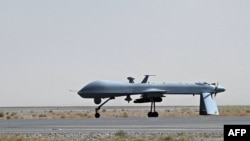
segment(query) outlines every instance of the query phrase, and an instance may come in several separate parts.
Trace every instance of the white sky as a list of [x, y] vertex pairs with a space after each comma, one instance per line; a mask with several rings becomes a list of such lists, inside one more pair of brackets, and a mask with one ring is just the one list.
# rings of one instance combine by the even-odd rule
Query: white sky
[[[206, 1], [194, 0], [156, 0], [152, 1], [142, 0], [107, 0], [103, 1], [83, 0], [2, 0], [0, 4], [0, 63], [1, 67], [0, 74], [0, 106], [95, 106], [92, 100], [83, 99], [75, 93], [70, 93], [69, 89], [78, 90], [91, 81], [99, 79], [108, 79], [122, 81], [127, 81], [127, 76], [133, 76], [138, 83], [145, 74], [154, 74], [157, 76], [149, 78], [151, 83], [166, 82], [181, 82], [185, 83], [204, 82], [218, 82], [226, 88], [226, 92], [218, 94], [215, 99], [218, 105], [250, 105], [250, 95], [249, 91], [250, 73], [250, 0], [210, 0]], [[199, 105], [199, 96], [167, 96], [163, 102], [156, 105]], [[136, 104], [125, 102], [122, 97], [108, 103], [107, 105], [126, 105], [131, 106]]]

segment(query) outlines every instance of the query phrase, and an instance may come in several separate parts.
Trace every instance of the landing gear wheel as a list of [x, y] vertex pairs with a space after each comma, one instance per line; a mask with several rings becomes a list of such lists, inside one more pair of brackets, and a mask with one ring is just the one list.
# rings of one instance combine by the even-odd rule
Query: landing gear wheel
[[148, 112], [148, 117], [152, 117], [152, 112]]
[[152, 115], [152, 117], [158, 117], [158, 112], [153, 112]]
[[158, 117], [158, 112], [148, 112], [148, 117]]
[[100, 116], [99, 112], [98, 114], [97, 112], [95, 115], [95, 118], [99, 118]]

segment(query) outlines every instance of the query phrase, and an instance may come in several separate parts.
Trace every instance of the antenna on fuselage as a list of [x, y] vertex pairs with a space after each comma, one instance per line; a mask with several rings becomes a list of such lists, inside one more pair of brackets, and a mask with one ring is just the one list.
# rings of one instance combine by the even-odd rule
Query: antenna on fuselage
[[145, 76], [141, 83], [147, 83], [149, 76], [157, 76], [155, 75], [145, 75]]
[[131, 77], [127, 77], [127, 78], [129, 81], [129, 83], [134, 83], [134, 79], [136, 78]]

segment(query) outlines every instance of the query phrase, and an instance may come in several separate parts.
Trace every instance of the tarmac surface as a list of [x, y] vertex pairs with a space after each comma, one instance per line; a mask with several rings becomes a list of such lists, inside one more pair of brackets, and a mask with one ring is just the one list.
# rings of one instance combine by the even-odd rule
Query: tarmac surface
[[21, 133], [87, 133], [113, 133], [122, 130], [129, 133], [164, 133], [168, 132], [193, 133], [223, 133], [224, 125], [229, 124], [250, 124], [250, 117], [245, 116], [241, 117], [206, 116], [202, 116], [198, 117], [181, 117], [159, 118], [102, 118], [96, 119], [92, 118], [82, 119], [33, 119], [11, 120], [0, 120], [0, 134], [4, 134]]

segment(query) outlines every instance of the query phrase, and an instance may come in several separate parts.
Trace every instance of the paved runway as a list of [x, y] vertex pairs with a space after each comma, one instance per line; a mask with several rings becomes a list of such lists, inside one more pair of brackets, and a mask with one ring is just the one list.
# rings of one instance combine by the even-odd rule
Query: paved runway
[[233, 117], [211, 116], [202, 116], [200, 117], [187, 117], [155, 118], [111, 118], [89, 119], [39, 119], [17, 120], [0, 120], [0, 134], [11, 133], [87, 133], [96, 132], [107, 133], [117, 132], [118, 130], [122, 130], [131, 133], [154, 133], [177, 132], [189, 133], [195, 132], [208, 133], [223, 133], [223, 126], [226, 124], [250, 124], [250, 117]]

